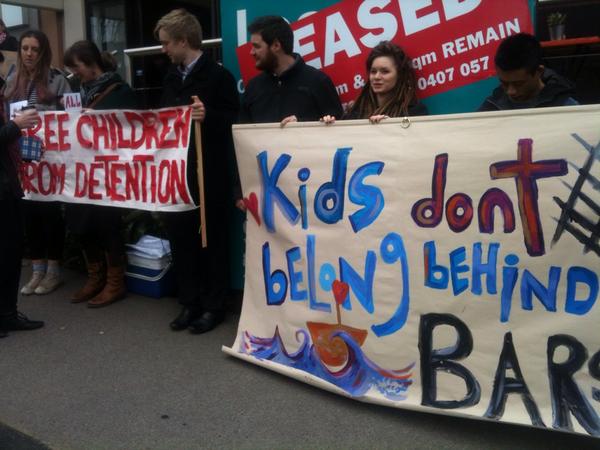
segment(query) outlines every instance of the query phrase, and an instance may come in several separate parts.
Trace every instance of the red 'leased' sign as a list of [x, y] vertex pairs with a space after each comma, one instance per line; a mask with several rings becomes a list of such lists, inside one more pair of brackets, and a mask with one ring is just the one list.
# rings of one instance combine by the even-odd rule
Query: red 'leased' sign
[[[532, 33], [533, 27], [527, 0], [508, 0], [501, 2], [494, 0], [344, 0], [292, 24], [295, 41], [294, 47], [307, 63], [322, 70], [331, 77], [343, 102], [353, 100], [364, 85], [366, 75], [365, 60], [371, 49], [382, 40], [390, 40], [401, 46], [411, 58], [417, 74], [417, 84], [420, 99], [484, 79], [494, 75], [493, 57], [501, 40], [520, 31]], [[236, 49], [243, 80], [246, 84], [257, 73], [251, 53], [251, 46], [248, 42]]]

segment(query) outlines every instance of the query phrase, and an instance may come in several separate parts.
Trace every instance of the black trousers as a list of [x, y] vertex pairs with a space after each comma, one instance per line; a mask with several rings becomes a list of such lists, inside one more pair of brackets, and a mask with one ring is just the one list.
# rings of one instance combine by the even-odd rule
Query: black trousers
[[207, 239], [208, 247], [203, 250], [199, 233], [200, 221], [199, 209], [183, 212], [163, 213], [163, 218], [171, 245], [172, 254], [177, 278], [179, 302], [186, 307], [200, 311], [208, 311], [219, 312], [225, 310], [225, 299], [228, 289], [229, 270], [228, 239], [228, 224], [227, 207], [222, 207], [207, 211]]
[[122, 216], [124, 209], [115, 207], [84, 204], [65, 204], [65, 221], [69, 230], [76, 238], [85, 252], [88, 262], [101, 262], [107, 258], [109, 266], [115, 267], [122, 266], [125, 262], [125, 246], [122, 235]]
[[0, 315], [7, 315], [15, 313], [17, 308], [18, 293], [21, 271], [21, 262], [23, 250], [23, 238], [22, 219], [20, 207], [21, 199], [9, 198], [0, 200], [0, 239]]
[[44, 259], [55, 260], [62, 260], [65, 232], [65, 228], [60, 202], [47, 202], [24, 200], [22, 205], [25, 233], [29, 249], [29, 257], [33, 260], [40, 260]]

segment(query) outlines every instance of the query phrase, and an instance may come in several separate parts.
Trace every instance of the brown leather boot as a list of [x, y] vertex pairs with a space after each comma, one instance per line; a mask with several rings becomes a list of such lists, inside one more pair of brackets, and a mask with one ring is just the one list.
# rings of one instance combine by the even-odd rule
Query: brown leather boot
[[95, 308], [106, 306], [119, 300], [125, 297], [127, 293], [124, 276], [125, 272], [125, 266], [111, 267], [110, 265], [107, 269], [107, 277], [106, 284], [100, 293], [88, 301], [88, 307]]
[[100, 262], [88, 263], [87, 266], [88, 277], [83, 287], [72, 295], [70, 299], [71, 303], [79, 303], [90, 300], [92, 298], [102, 291], [106, 283], [106, 273], [105, 264]]

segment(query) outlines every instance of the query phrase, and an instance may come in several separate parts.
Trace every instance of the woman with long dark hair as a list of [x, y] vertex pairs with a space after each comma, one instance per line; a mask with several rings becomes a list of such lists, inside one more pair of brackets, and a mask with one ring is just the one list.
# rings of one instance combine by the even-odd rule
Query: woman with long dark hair
[[[60, 102], [64, 93], [71, 91], [67, 80], [60, 71], [51, 67], [52, 54], [47, 36], [39, 30], [29, 30], [21, 34], [17, 59], [17, 70], [8, 77], [5, 88], [5, 100], [9, 103], [25, 100], [38, 111], [63, 109]], [[62, 284], [60, 269], [60, 261], [62, 257], [64, 241], [64, 224], [60, 202], [45, 202], [28, 200], [23, 202], [23, 209], [25, 234], [29, 248], [29, 256], [32, 260], [33, 270], [31, 279], [20, 289], [23, 295], [37, 294], [48, 294]]]
[[[88, 275], [86, 284], [71, 296], [71, 303], [88, 302], [88, 307], [96, 308], [105, 306], [123, 298], [126, 294], [124, 277], [125, 269], [125, 251], [121, 233], [121, 208], [106, 206], [79, 204], [68, 204], [66, 211], [67, 226], [78, 237], [84, 252]], [[101, 53], [96, 45], [91, 41], [84, 40], [74, 43], [64, 54], [64, 64], [79, 80], [83, 109], [134, 109], [136, 105], [134, 93], [116, 72], [116, 62], [110, 53]]]
[[[342, 119], [369, 119], [375, 123], [390, 117], [401, 117], [423, 115], [428, 114], [427, 109], [417, 98], [416, 90], [417, 86], [415, 74], [411, 60], [401, 48], [395, 44], [388, 41], [383, 41], [373, 48], [366, 61], [367, 79], [364, 87], [356, 100]], [[320, 119], [327, 123], [331, 123], [335, 120], [328, 115]]]

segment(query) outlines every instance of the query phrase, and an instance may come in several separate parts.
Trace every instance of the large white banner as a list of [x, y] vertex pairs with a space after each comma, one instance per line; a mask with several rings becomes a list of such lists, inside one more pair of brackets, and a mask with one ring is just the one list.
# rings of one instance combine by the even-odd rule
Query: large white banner
[[228, 353], [329, 390], [364, 401], [406, 408], [600, 435], [600, 306], [595, 306], [599, 295], [600, 257], [600, 106], [414, 118], [408, 123], [396, 118], [374, 126], [364, 121], [339, 121], [330, 127], [323, 124], [249, 125], [234, 127], [236, 150], [248, 213], [244, 302], [237, 339]]
[[40, 112], [41, 120], [35, 128], [24, 131], [25, 139], [22, 145], [42, 147], [42, 160], [23, 162], [21, 169], [21, 181], [27, 199], [97, 204], [147, 210], [176, 211], [191, 209], [195, 207], [189, 192], [186, 178], [188, 149], [191, 132], [191, 110], [188, 106], [155, 110], [134, 111], [130, 110], [110, 110], [79, 112], [56, 111]]

